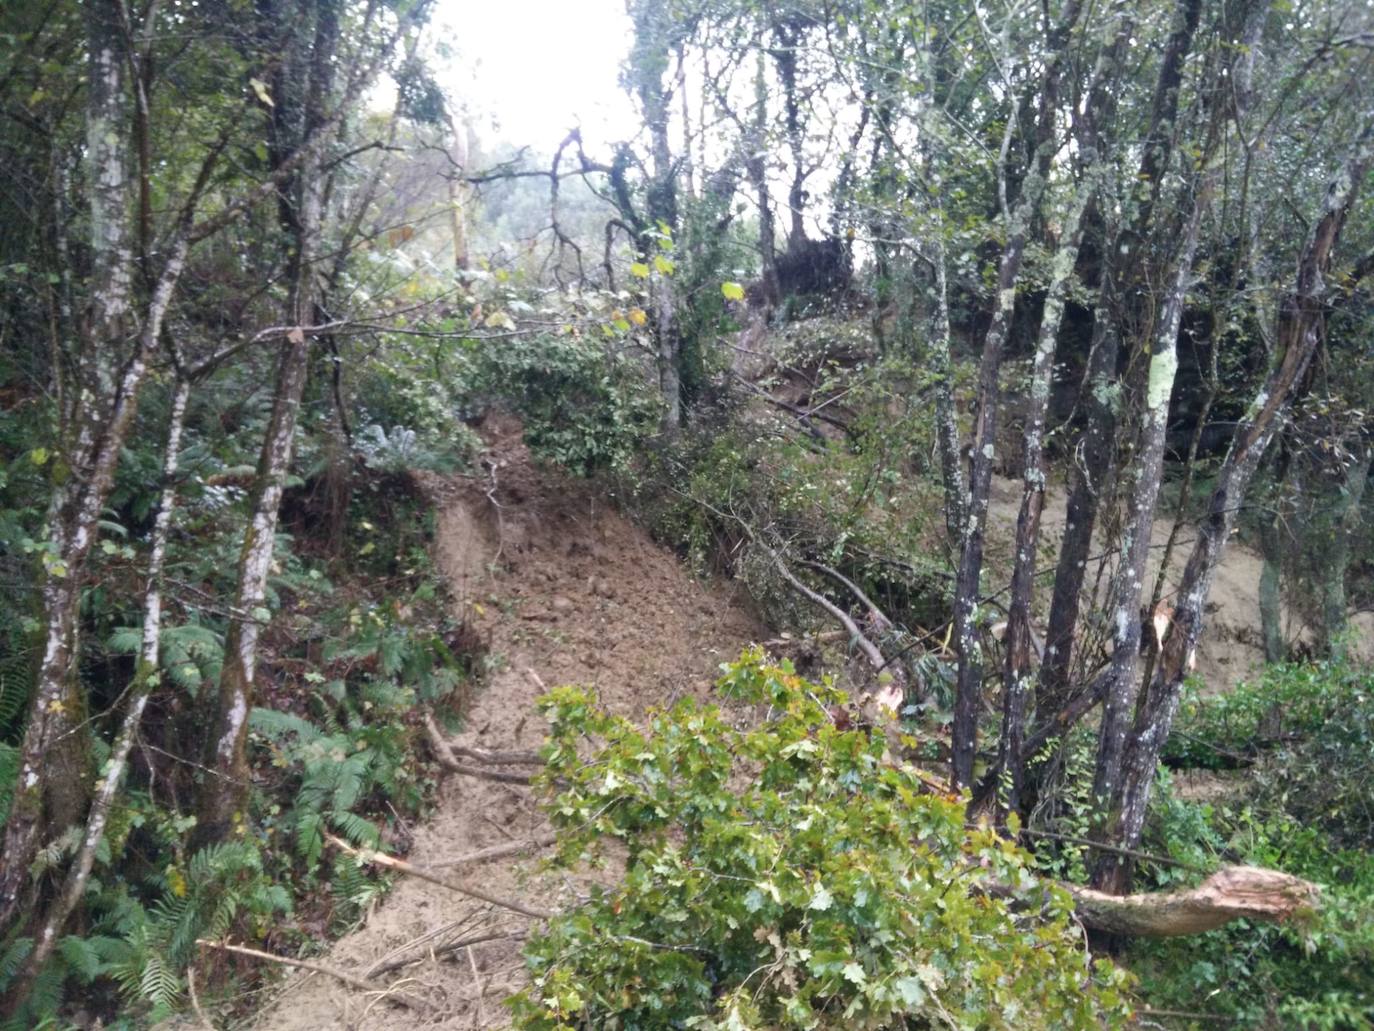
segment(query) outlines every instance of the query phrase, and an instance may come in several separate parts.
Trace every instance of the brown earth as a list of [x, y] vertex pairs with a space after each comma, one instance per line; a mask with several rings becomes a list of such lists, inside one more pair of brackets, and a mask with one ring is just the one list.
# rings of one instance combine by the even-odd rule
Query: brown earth
[[[494, 750], [530, 750], [539, 746], [546, 728], [534, 706], [543, 684], [594, 684], [609, 710], [635, 717], [684, 695], [710, 693], [718, 665], [764, 634], [727, 586], [694, 581], [675, 559], [583, 485], [533, 467], [514, 427], [497, 427], [490, 451], [491, 481], [450, 484], [440, 505], [435, 556], [449, 579], [456, 604], [486, 641], [499, 669], [473, 701], [457, 745]], [[519, 940], [531, 922], [517, 913], [408, 877], [370, 914], [363, 927], [334, 944], [323, 962], [359, 974], [378, 962], [408, 954], [419, 961], [377, 980], [379, 993], [363, 993], [320, 973], [290, 977], [252, 1025], [261, 1031], [450, 1029], [506, 1026], [502, 997], [524, 982]], [[430, 822], [416, 831], [410, 863], [432, 867], [477, 850], [537, 838], [549, 829], [528, 787], [450, 774]], [[538, 872], [536, 855], [504, 857], [443, 872], [492, 896], [550, 910], [570, 905], [578, 893], [579, 879]], [[378, 998], [389, 983], [435, 1002], [441, 1015], [427, 1018]], [[493, 935], [509, 935], [445, 953], [446, 944]]]
[[[1197, 651], [1196, 672], [1210, 693], [1231, 691], [1239, 681], [1254, 676], [1264, 664], [1258, 597], [1262, 560], [1256, 552], [1234, 539], [1228, 544], [1205, 607], [1207, 621]], [[1021, 497], [1021, 482], [996, 476], [993, 482], [989, 505], [989, 565], [1010, 568], [1010, 554]], [[1065, 491], [1054, 487], [1047, 490], [1041, 530], [1041, 541], [1057, 547], [1065, 526]], [[1173, 523], [1173, 512], [1162, 502], [1153, 526], [1151, 557], [1145, 582], [1147, 598], [1154, 584]], [[1195, 538], [1191, 525], [1183, 524], [1171, 554], [1163, 601], [1169, 601], [1187, 562]], [[1043, 634], [1049, 608], [1049, 589], [1056, 553], [1049, 547], [1039, 556], [1037, 568], [1050, 574], [1041, 578], [1033, 619], [1039, 633]], [[1351, 621], [1356, 634], [1352, 653], [1362, 661], [1374, 662], [1374, 612], [1352, 614]], [[1284, 609], [1285, 635], [1290, 643], [1311, 639], [1311, 634], [1296, 615]], [[1107, 611], [1105, 597], [1095, 606], [1084, 605], [1084, 611]], [[1085, 585], [1092, 586], [1100, 561], [1091, 567]], [[1112, 566], [1099, 581], [1104, 592]]]

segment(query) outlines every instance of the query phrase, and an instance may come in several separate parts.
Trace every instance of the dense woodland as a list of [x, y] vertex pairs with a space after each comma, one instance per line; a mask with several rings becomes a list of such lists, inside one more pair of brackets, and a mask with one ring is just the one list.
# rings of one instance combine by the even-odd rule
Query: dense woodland
[[[433, 0], [26, 0], [0, 9], [0, 1014], [1, 1027], [241, 1026], [274, 966], [224, 951], [234, 941], [282, 958], [317, 957], [386, 894], [385, 856], [402, 857], [445, 769], [468, 770], [442, 744], [499, 662], [436, 568], [430, 537], [446, 484], [469, 484], [501, 514], [490, 420], [517, 419], [539, 468], [615, 504], [699, 576], [735, 582], [772, 638], [723, 668], [717, 704], [664, 701], [648, 726], [602, 711], [591, 692], [553, 684], [534, 779], [569, 869], [607, 848], [624, 876], [560, 913], [530, 911], [527, 984], [493, 1020], [525, 1028], [1370, 1027], [1374, 1022], [1374, 707], [1374, 526], [1367, 489], [1374, 458], [1374, 8], [1347, 0], [1153, 0], [1028, 4], [627, 0], [632, 30], [620, 77], [642, 124], [620, 143], [487, 138], [445, 84]], [[1256, 605], [1241, 621], [1261, 663], [1242, 679], [1200, 666], [1218, 607], [1217, 576], [1239, 549], [1254, 557]], [[440, 1005], [395, 991], [379, 1007]]]

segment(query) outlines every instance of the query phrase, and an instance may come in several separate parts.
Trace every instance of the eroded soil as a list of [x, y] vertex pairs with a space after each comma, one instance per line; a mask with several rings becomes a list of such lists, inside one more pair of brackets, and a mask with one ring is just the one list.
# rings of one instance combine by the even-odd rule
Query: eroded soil
[[[494, 478], [450, 484], [440, 508], [436, 554], [456, 600], [501, 665], [473, 702], [457, 744], [489, 750], [537, 749], [546, 729], [534, 706], [543, 684], [592, 684], [610, 710], [633, 717], [687, 694], [709, 694], [719, 665], [764, 633], [726, 586], [698, 582], [669, 554], [582, 485], [532, 466], [514, 427], [498, 432], [489, 449]], [[531, 921], [513, 912], [412, 878], [403, 878], [359, 930], [338, 941], [322, 961], [353, 973], [408, 956], [420, 959], [376, 981], [412, 991], [439, 1005], [441, 1015], [427, 1018], [317, 973], [291, 977], [253, 1025], [262, 1031], [347, 1028], [359, 1031], [397, 1031], [419, 1027], [460, 1029], [506, 1026], [502, 998], [522, 983], [521, 937]], [[538, 838], [549, 830], [528, 787], [447, 774], [438, 807], [427, 825], [416, 829], [410, 863], [435, 868], [477, 850]], [[539, 873], [536, 850], [443, 870], [446, 876], [532, 908], [552, 910], [569, 904], [579, 888], [576, 879]], [[475, 940], [471, 946], [453, 949], [452, 943]]]

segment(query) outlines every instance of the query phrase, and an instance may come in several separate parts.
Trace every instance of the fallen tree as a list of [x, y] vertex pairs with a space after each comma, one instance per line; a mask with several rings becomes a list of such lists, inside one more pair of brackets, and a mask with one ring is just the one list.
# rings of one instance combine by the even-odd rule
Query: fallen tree
[[1248, 866], [1226, 866], [1216, 872], [1195, 888], [1163, 893], [1142, 893], [1120, 896], [1069, 884], [1061, 884], [1074, 898], [1076, 915], [1084, 925], [1096, 930], [1127, 936], [1166, 937], [1203, 933], [1241, 919], [1280, 923], [1311, 913], [1320, 903], [1319, 886], [1280, 871]]

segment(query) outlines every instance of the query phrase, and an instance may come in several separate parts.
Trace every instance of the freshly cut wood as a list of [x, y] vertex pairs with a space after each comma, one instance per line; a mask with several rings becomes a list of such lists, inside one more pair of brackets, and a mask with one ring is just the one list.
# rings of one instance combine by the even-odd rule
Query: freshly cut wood
[[1143, 893], [1119, 896], [1072, 885], [1064, 885], [1074, 897], [1078, 917], [1090, 928], [1115, 934], [1148, 937], [1166, 937], [1203, 933], [1239, 919], [1282, 922], [1318, 906], [1321, 889], [1315, 884], [1278, 871], [1248, 866], [1228, 866], [1211, 875], [1197, 888], [1165, 893]]

